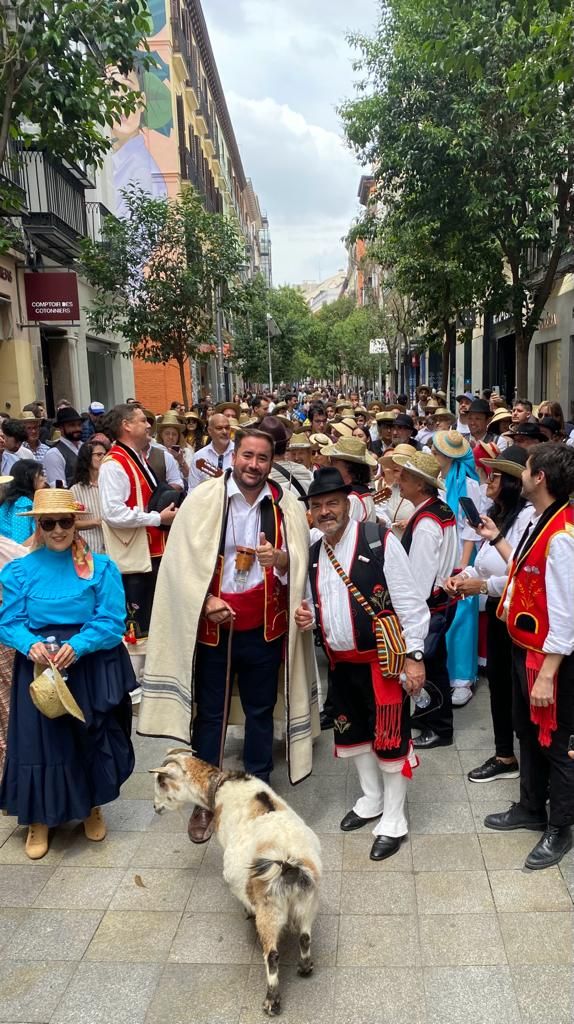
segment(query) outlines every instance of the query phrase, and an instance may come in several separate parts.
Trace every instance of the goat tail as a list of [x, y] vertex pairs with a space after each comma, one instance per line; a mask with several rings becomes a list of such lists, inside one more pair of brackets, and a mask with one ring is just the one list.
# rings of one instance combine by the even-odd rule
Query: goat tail
[[252, 864], [250, 870], [250, 876], [254, 879], [258, 879], [267, 883], [271, 889], [284, 886], [306, 889], [316, 885], [316, 880], [310, 868], [294, 858], [280, 859], [274, 859], [261, 857], [256, 859]]

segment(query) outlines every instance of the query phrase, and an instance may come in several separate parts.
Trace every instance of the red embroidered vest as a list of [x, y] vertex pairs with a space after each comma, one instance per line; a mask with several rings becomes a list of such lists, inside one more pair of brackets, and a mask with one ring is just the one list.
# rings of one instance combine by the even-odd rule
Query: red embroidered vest
[[505, 590], [498, 607], [497, 614], [499, 618], [503, 617], [504, 604], [511, 582], [513, 582], [507, 616], [507, 627], [512, 640], [519, 646], [541, 653], [550, 628], [548, 612], [545, 573], [549, 546], [553, 537], [560, 533], [574, 531], [574, 506], [567, 504], [558, 509], [538, 534], [534, 533], [534, 539], [532, 543], [527, 542], [518, 552], [518, 559], [511, 563]]
[[[280, 638], [288, 631], [288, 587], [282, 584], [271, 566], [263, 570], [264, 601], [263, 606], [263, 621], [257, 624], [264, 626], [264, 637], [267, 642]], [[278, 504], [281, 491], [276, 484], [268, 480], [268, 484], [274, 500], [262, 503], [261, 522], [261, 530], [274, 547], [281, 549], [283, 541], [282, 514]], [[212, 596], [220, 597], [223, 576], [225, 536], [227, 524], [227, 515], [229, 506], [227, 501], [220, 550], [209, 590]], [[198, 642], [211, 646], [217, 646], [220, 638], [220, 627], [210, 622], [206, 617], [202, 616], [199, 623]], [[249, 601], [249, 591], [244, 595], [236, 595], [240, 599], [244, 597]]]
[[[139, 482], [144, 510], [146, 510], [150, 498], [153, 492], [151, 481], [136, 458], [132, 455], [127, 447], [116, 443], [112, 445], [107, 457], [117, 462], [122, 468], [128, 477], [130, 484], [130, 492], [125, 504], [130, 508], [138, 507], [138, 498], [136, 488], [136, 478]], [[164, 554], [167, 532], [157, 527], [145, 527], [151, 556], [156, 558]]]

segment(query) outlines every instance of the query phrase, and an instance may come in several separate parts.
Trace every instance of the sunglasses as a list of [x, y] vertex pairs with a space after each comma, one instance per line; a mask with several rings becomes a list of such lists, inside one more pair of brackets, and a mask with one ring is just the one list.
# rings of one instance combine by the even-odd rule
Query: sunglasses
[[52, 532], [57, 526], [63, 530], [70, 530], [75, 524], [75, 516], [68, 516], [60, 518], [39, 519], [39, 525], [44, 532]]

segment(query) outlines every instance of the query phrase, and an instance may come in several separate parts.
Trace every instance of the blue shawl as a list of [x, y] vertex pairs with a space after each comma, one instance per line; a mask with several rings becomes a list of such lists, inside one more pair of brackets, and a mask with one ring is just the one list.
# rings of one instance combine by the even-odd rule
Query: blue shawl
[[450, 467], [445, 480], [446, 488], [446, 500], [457, 520], [460, 512], [459, 499], [467, 496], [466, 480], [470, 477], [479, 483], [479, 479], [475, 464], [472, 450], [469, 450], [464, 457], [458, 459], [452, 460]]

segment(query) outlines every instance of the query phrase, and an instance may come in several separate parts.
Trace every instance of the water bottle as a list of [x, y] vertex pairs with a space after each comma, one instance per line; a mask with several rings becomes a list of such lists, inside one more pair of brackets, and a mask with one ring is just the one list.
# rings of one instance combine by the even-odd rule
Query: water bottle
[[[50, 656], [54, 656], [60, 648], [60, 645], [54, 636], [49, 636], [51, 637], [47, 637], [44, 645]], [[67, 673], [64, 669], [59, 669], [60, 674], [65, 681], [67, 678]]]
[[[415, 695], [411, 695], [413, 701], [418, 709], [423, 710], [429, 706], [431, 702], [431, 696], [425, 688], [422, 688], [419, 693]], [[406, 680], [407, 678], [405, 673], [401, 673], [400, 680], [403, 687], [406, 691]]]

